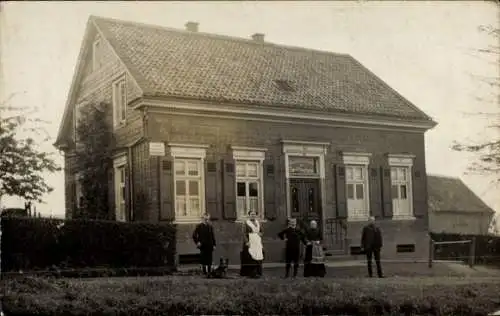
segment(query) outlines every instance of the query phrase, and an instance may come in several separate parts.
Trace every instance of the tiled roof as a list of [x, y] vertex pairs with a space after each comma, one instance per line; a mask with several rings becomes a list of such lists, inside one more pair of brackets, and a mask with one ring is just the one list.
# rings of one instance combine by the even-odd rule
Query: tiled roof
[[[385, 83], [350, 56], [346, 55], [267, 43], [261, 43], [251, 40], [197, 32], [193, 32], [97, 17], [92, 17], [97, 26], [110, 43], [143, 90], [145, 95], [164, 96], [267, 106], [303, 108], [313, 110], [380, 115], [419, 120], [431, 120], [429, 117], [389, 87]], [[288, 80], [293, 91], [282, 90], [275, 80]]]
[[428, 181], [428, 192], [429, 210], [437, 212], [442, 211], [476, 212], [494, 212], [491, 208], [486, 205], [482, 200], [463, 183], [460, 179], [441, 176], [432, 176], [430, 175], [427, 177]]

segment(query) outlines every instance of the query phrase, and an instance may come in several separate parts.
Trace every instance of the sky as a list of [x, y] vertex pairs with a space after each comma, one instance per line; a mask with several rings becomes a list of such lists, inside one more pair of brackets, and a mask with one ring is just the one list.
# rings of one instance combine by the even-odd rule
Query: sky
[[[13, 94], [11, 105], [37, 107], [39, 117], [48, 122], [46, 127], [53, 141], [41, 143], [40, 148], [54, 153], [57, 162], [62, 166], [63, 158], [52, 145], [58, 131], [88, 16], [93, 15], [135, 21], [183, 29], [187, 21], [199, 22], [199, 31], [248, 38], [254, 33], [264, 33], [266, 40], [270, 42], [350, 54], [401, 94], [438, 122], [437, 127], [426, 133], [426, 157], [428, 173], [461, 178], [469, 187], [491, 207], [500, 212], [499, 188], [491, 185], [492, 177], [466, 174], [467, 167], [477, 156], [450, 150], [453, 140], [478, 141], [499, 137], [498, 133], [488, 129], [488, 116], [478, 116], [471, 113], [498, 111], [498, 103], [494, 103], [491, 94], [498, 93], [478, 78], [500, 76], [499, 61], [479, 55], [476, 51], [496, 44], [496, 39], [478, 30], [481, 25], [499, 26], [499, 6], [493, 2], [465, 1], [428, 2], [420, 1], [401, 2], [329, 1], [203, 2], [69, 2], [30, 2], [2, 2], [0, 15], [0, 101]], [[47, 175], [46, 179], [55, 191], [44, 197], [45, 203], [36, 206], [43, 215], [64, 216], [64, 181], [63, 172]], [[2, 201], [4, 206], [18, 206], [23, 204], [17, 199], [9, 198]]]

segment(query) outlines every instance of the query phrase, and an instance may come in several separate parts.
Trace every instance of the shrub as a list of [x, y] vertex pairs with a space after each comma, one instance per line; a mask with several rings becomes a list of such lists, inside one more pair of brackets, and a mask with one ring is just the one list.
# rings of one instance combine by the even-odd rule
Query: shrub
[[[327, 279], [312, 280], [305, 279], [289, 280], [275, 279], [253, 280], [240, 279], [224, 280], [208, 280], [197, 277], [167, 277], [169, 278], [117, 279], [102, 279], [89, 281], [77, 280], [9, 280], [6, 285], [6, 294], [3, 300], [4, 311], [9, 315], [112, 315], [287, 315], [454, 315], [486, 315], [499, 307], [500, 282], [489, 280], [458, 282], [454, 278], [427, 279], [419, 285], [419, 279], [394, 280], [352, 279], [334, 281]], [[31, 287], [39, 289], [38, 293], [34, 294]]]
[[124, 223], [112, 221], [86, 220], [65, 220], [37, 218], [12, 218], [2, 218], [2, 241], [1, 245], [2, 261], [2, 272], [24, 270], [45, 270], [56, 267], [62, 269], [73, 268], [106, 267], [110, 268], [127, 267], [148, 267], [173, 266], [175, 253], [175, 226], [163, 224], [135, 223]]
[[[500, 236], [476, 235], [458, 235], [460, 234], [431, 233], [431, 238], [435, 241], [447, 241], [470, 240], [474, 237], [476, 238], [475, 259], [476, 264], [487, 264], [500, 266]], [[448, 260], [458, 260], [456, 259], [467, 261], [470, 253], [470, 244], [448, 244], [436, 246], [435, 259]]]

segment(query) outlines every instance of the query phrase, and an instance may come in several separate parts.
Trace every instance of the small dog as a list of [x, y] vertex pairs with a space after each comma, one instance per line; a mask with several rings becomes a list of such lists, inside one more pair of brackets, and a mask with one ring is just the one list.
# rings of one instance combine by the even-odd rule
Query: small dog
[[215, 269], [212, 271], [211, 276], [212, 278], [216, 278], [220, 279], [222, 278], [226, 278], [227, 274], [229, 260], [222, 257], [220, 259], [219, 266]]

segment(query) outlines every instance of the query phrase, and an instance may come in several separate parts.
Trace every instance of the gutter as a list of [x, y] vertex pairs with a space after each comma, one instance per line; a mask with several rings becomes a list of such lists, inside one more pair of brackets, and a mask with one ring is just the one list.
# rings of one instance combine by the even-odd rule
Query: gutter
[[129, 175], [128, 179], [129, 189], [129, 200], [130, 204], [129, 217], [129, 221], [132, 221], [134, 217], [134, 190], [133, 181], [134, 173], [132, 159], [132, 146], [134, 145], [130, 145], [126, 148], [128, 149], [127, 162], [129, 166]]
[[364, 126], [374, 126], [390, 128], [403, 128], [426, 131], [435, 127], [437, 123], [431, 120], [423, 120], [408, 118], [391, 118], [384, 116], [363, 114], [345, 113], [339, 113], [316, 111], [307, 111], [302, 109], [290, 110], [283, 113], [283, 109], [271, 106], [262, 106], [224, 102], [195, 101], [180, 98], [172, 99], [164, 99], [156, 97], [143, 97], [135, 99], [130, 105], [134, 110], [138, 110], [147, 107], [180, 113], [182, 111], [194, 113], [203, 116], [219, 116], [223, 115], [236, 116], [247, 116], [256, 119], [292, 120], [309, 121], [309, 124], [342, 124]]

